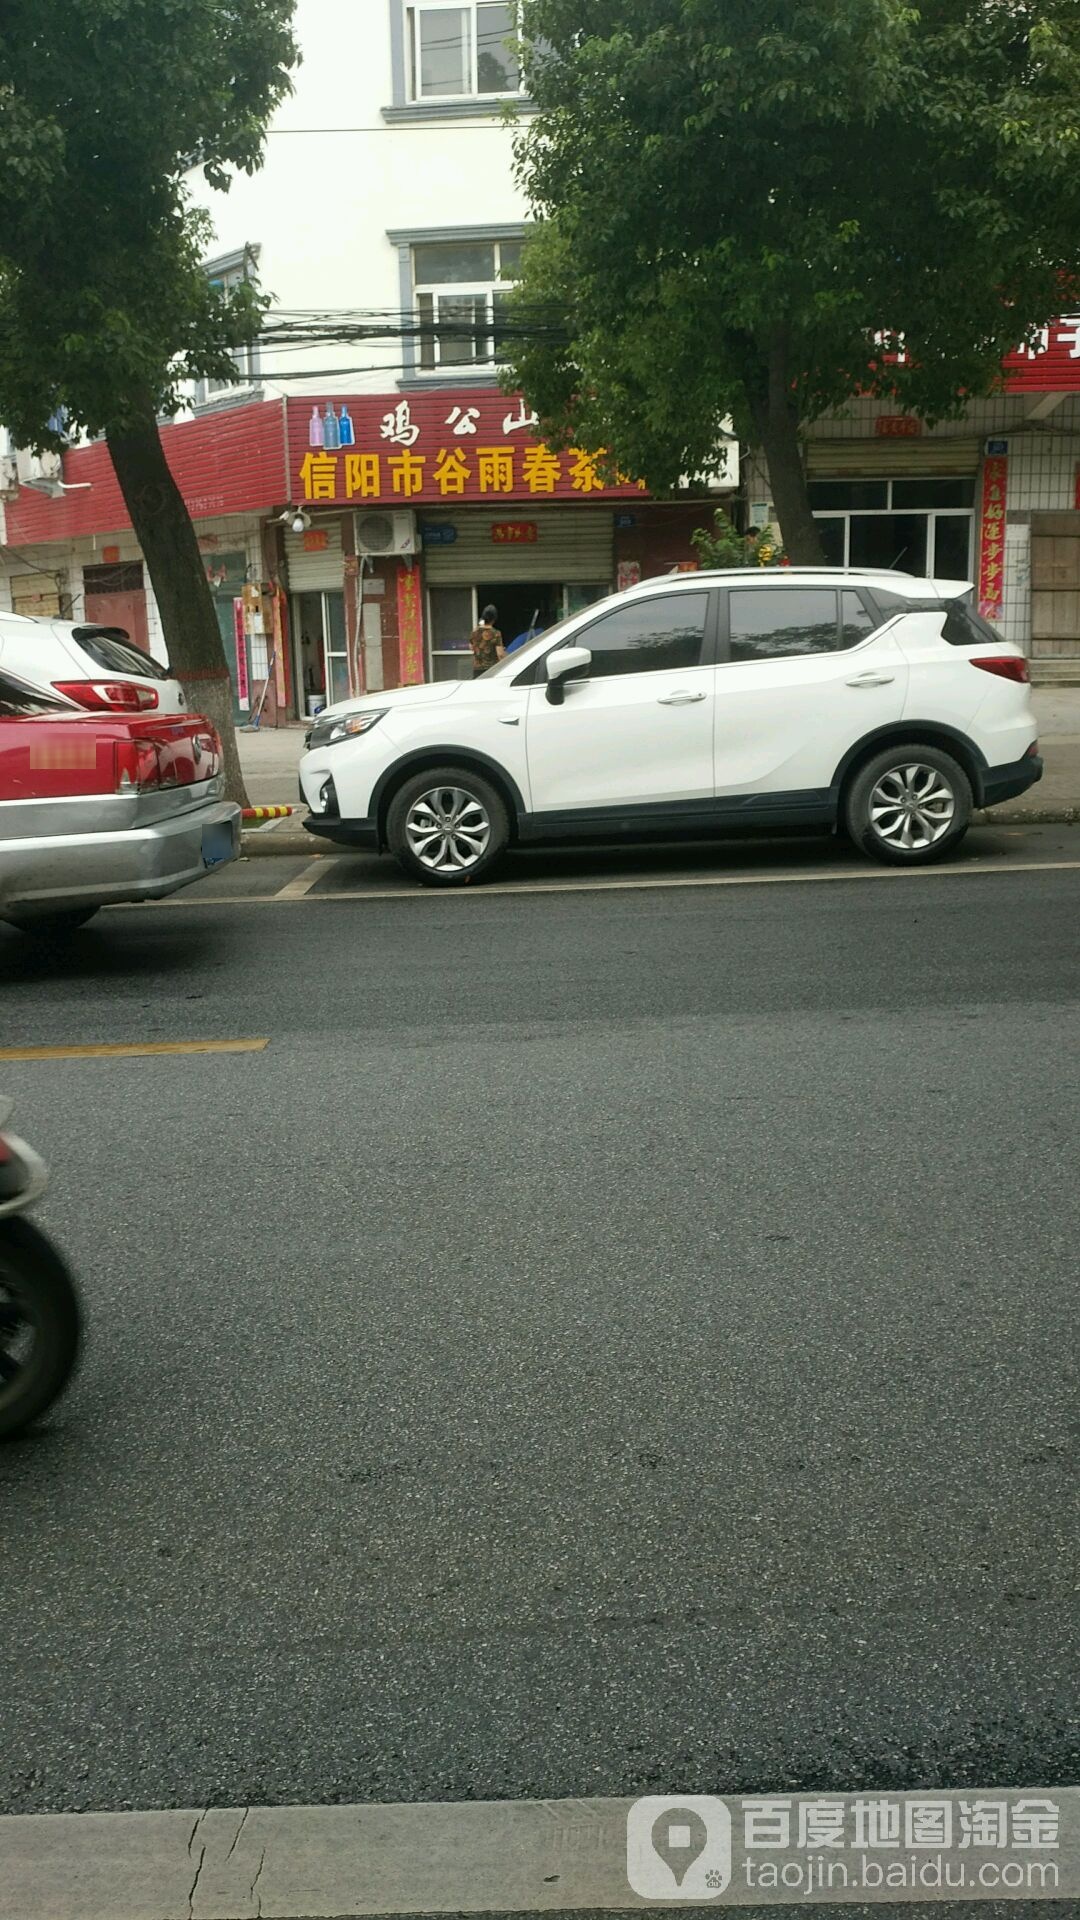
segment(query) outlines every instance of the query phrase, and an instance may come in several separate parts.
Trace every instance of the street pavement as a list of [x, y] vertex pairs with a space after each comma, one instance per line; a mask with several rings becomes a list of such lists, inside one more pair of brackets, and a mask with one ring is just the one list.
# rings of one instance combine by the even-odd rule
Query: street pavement
[[105, 913], [65, 951], [42, 953], [0, 928], [4, 1046], [266, 1038], [257, 1054], [8, 1062], [0, 1076], [55, 1177], [42, 1217], [79, 1268], [91, 1329], [80, 1379], [42, 1432], [0, 1454], [1, 1812], [690, 1791], [1059, 1783], [1078, 1778], [1076, 1278], [1077, 927], [1080, 833], [1042, 828], [1015, 837], [972, 834], [964, 871], [897, 878], [808, 846], [628, 856], [616, 889], [607, 855], [515, 867], [510, 890], [444, 898], [353, 877], [353, 898], [262, 898], [311, 864], [248, 861], [177, 904]]

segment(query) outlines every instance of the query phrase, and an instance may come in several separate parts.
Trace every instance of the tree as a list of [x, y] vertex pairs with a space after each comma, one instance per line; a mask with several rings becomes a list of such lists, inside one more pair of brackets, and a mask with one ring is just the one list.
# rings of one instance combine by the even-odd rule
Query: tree
[[263, 301], [251, 284], [228, 290], [211, 284], [201, 265], [211, 231], [206, 216], [190, 205], [184, 178], [199, 165], [213, 187], [227, 189], [233, 168], [251, 173], [260, 162], [266, 117], [288, 88], [297, 50], [290, 30], [294, 0], [5, 0], [0, 19], [0, 415], [19, 442], [39, 449], [59, 444], [51, 420], [104, 435], [156, 595], [171, 665], [195, 706], [215, 720], [224, 741], [229, 791], [244, 799], [232, 720], [231, 686], [209, 588], [191, 521], [164, 457], [157, 421], [179, 410], [185, 381], [232, 374], [231, 350], [258, 332]]
[[540, 111], [516, 143], [518, 173], [538, 217], [514, 300], [515, 378], [525, 389], [553, 443], [603, 445], [613, 466], [643, 476], [659, 492], [709, 467], [725, 416], [764, 450], [785, 547], [796, 564], [823, 558], [805, 484], [800, 441], [806, 424], [876, 386], [928, 421], [950, 416], [998, 381], [1002, 357], [1070, 298], [1080, 260], [1080, 9], [1074, 0], [925, 0], [918, 10], [896, 0], [536, 0], [522, 0], [523, 56], [529, 90]]
[[726, 509], [719, 507], [714, 510], [712, 527], [696, 529], [690, 537], [701, 567], [710, 570], [741, 569], [755, 564], [764, 567], [777, 567], [787, 564], [787, 555], [778, 545], [771, 528], [749, 528], [745, 534], [739, 534]]

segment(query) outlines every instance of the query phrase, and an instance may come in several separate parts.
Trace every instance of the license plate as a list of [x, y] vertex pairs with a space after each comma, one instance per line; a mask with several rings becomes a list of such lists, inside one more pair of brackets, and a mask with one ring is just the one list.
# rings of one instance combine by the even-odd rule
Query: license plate
[[227, 821], [208, 825], [202, 830], [202, 858], [204, 867], [211, 868], [232, 858], [234, 853], [234, 832], [232, 823]]

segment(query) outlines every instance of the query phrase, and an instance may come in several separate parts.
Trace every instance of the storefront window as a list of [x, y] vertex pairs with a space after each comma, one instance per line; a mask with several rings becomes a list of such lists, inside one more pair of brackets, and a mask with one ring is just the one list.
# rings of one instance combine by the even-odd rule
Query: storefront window
[[886, 568], [922, 576], [957, 579], [970, 577], [975, 477], [930, 478], [923, 479], [810, 481], [808, 490], [827, 564], [840, 566]]

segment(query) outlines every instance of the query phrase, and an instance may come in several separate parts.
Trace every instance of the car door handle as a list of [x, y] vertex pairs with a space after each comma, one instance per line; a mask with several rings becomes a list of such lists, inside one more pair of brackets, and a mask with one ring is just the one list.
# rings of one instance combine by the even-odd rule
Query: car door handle
[[704, 700], [706, 696], [703, 691], [692, 692], [688, 691], [677, 691], [665, 696], [660, 696], [657, 704], [673, 705], [683, 705], [695, 703]]
[[882, 686], [893, 683], [896, 675], [869, 671], [859, 675], [847, 681], [848, 686], [854, 688], [868, 688]]
[[498, 717], [501, 724], [509, 726], [517, 726], [519, 723], [519, 716], [502, 715]]

